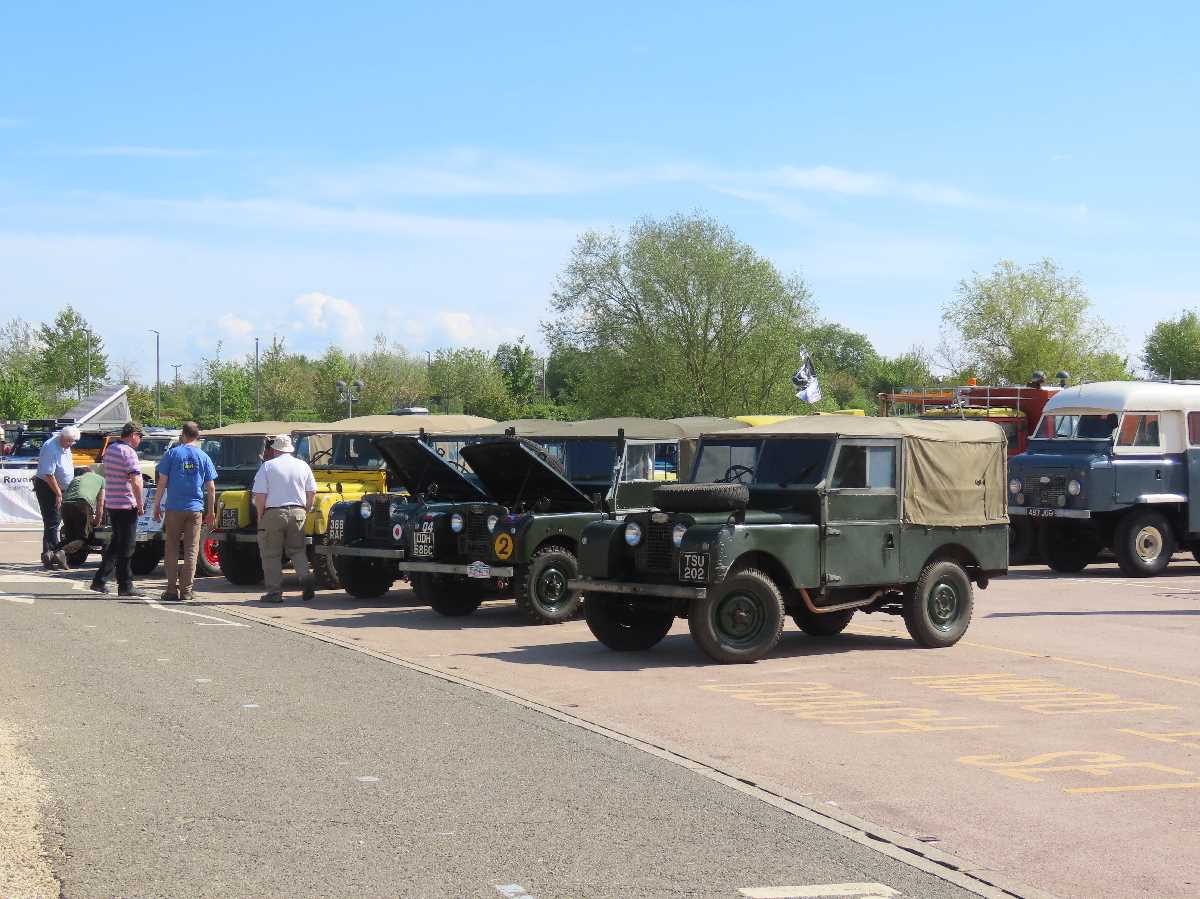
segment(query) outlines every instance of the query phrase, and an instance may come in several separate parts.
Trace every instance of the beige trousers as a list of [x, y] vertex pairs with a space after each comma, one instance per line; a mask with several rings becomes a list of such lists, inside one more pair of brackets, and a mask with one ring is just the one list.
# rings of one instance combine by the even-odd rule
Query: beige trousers
[[[203, 513], [165, 510], [164, 515], [163, 535], [164, 541], [164, 561], [167, 577], [167, 590], [178, 593], [183, 598], [191, 597], [200, 542]], [[178, 567], [181, 542], [183, 551], [183, 566]]]
[[303, 508], [272, 508], [267, 510], [259, 523], [258, 538], [266, 593], [282, 593], [282, 558], [285, 551], [288, 555], [302, 584], [307, 584], [311, 579], [304, 533], [306, 514]]

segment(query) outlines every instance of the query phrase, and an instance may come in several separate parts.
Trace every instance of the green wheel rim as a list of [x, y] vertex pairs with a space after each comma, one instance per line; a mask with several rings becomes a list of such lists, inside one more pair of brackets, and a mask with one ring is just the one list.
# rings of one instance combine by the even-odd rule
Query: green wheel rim
[[568, 579], [566, 573], [554, 566], [545, 568], [538, 578], [536, 586], [537, 599], [542, 606], [552, 609], [556, 608], [566, 600], [569, 594], [567, 583]]
[[951, 630], [959, 618], [961, 609], [961, 599], [957, 586], [946, 580], [941, 580], [936, 583], [930, 592], [927, 603], [927, 608], [930, 620], [933, 626], [939, 630], [944, 631]]
[[765, 619], [763, 606], [757, 597], [745, 592], [735, 592], [721, 599], [715, 608], [714, 622], [719, 636], [726, 642], [737, 645], [752, 643], [761, 630]]

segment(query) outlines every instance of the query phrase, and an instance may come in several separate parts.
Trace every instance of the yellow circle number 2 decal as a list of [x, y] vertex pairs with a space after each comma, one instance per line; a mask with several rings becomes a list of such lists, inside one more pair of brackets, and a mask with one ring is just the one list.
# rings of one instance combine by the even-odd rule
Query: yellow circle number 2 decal
[[495, 554], [499, 559], [506, 560], [512, 556], [514, 545], [513, 538], [507, 533], [500, 533], [495, 539], [494, 546]]

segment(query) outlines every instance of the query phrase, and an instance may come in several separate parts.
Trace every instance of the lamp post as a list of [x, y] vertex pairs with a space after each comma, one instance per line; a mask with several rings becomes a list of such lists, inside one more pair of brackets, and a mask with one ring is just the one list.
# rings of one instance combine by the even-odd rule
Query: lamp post
[[153, 329], [148, 329], [156, 335], [156, 373], [155, 396], [155, 421], [158, 422], [160, 417], [160, 332]]
[[365, 383], [359, 378], [348, 384], [345, 380], [338, 380], [335, 385], [339, 396], [339, 400], [348, 403], [348, 417], [353, 417], [353, 404], [354, 400], [360, 398]]
[[260, 373], [259, 350], [259, 338], [255, 337], [255, 408], [256, 418], [261, 417], [260, 408]]

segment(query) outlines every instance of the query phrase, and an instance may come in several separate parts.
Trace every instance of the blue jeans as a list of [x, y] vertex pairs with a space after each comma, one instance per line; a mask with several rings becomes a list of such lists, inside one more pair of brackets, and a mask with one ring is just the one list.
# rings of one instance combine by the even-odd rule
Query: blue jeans
[[55, 494], [43, 479], [37, 477], [34, 482], [34, 489], [44, 526], [42, 550], [43, 556], [56, 551], [61, 548], [60, 536], [61, 514], [56, 502]]

